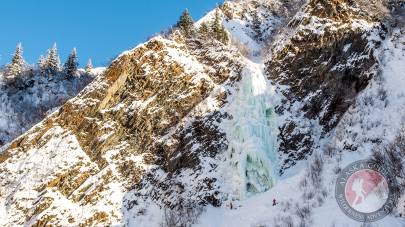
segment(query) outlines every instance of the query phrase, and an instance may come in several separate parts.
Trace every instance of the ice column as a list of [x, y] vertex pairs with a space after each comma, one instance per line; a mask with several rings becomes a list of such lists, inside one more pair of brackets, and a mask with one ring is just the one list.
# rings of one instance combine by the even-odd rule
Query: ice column
[[260, 64], [251, 63], [244, 69], [242, 79], [239, 86], [234, 92], [230, 101], [228, 113], [232, 114], [232, 119], [224, 123], [229, 143], [228, 158], [230, 167], [227, 180], [232, 182], [235, 196], [242, 198], [257, 193], [267, 191], [275, 184], [277, 167], [276, 135], [274, 127], [274, 112], [271, 103], [271, 96], [269, 86]]

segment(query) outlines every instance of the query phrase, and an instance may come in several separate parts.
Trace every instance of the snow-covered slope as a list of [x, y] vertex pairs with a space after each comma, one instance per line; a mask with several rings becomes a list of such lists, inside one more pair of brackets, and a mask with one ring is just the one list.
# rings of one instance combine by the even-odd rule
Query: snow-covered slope
[[[404, 83], [405, 37], [402, 11], [396, 4], [392, 13], [379, 1], [367, 5], [362, 1], [332, 0], [287, 1], [267, 0], [228, 1], [197, 22], [196, 27], [214, 22], [216, 10], [231, 40], [227, 44], [201, 36], [185, 37], [176, 31], [166, 37], [156, 37], [120, 55], [102, 75], [97, 77], [78, 95], [6, 147], [0, 158], [0, 219], [5, 226], [25, 225], [98, 226], [299, 226], [356, 226], [360, 225], [342, 213], [334, 197], [334, 184], [338, 174], [350, 162], [372, 156], [372, 152], [396, 141], [403, 132], [405, 106]], [[404, 204], [399, 203], [393, 213], [371, 226], [405, 226], [405, 221], [399, 215]], [[397, 151], [401, 163], [405, 164], [401, 151]], [[405, 184], [399, 173], [398, 181]]]
[[[335, 180], [339, 173], [339, 169], [343, 168], [353, 161], [370, 158], [374, 149], [381, 149], [385, 144], [389, 144], [399, 135], [404, 133], [404, 117], [405, 109], [404, 88], [405, 75], [403, 69], [405, 52], [403, 39], [405, 35], [405, 30], [393, 29], [392, 33], [382, 44], [381, 52], [377, 53], [381, 66], [381, 74], [370, 82], [363, 92], [356, 99], [356, 103], [343, 115], [342, 119], [330, 135], [319, 142], [324, 146], [313, 151], [317, 156], [311, 159], [302, 167], [296, 167], [293, 171], [287, 172], [288, 177], [281, 177], [274, 186], [269, 190], [244, 200], [236, 200], [227, 203], [225, 207], [217, 208], [211, 207], [201, 216], [199, 226], [298, 226], [302, 225], [311, 226], [359, 226], [360, 224], [350, 219], [342, 213], [334, 198]], [[404, 199], [402, 198], [397, 206], [399, 210], [393, 215], [371, 224], [369, 226], [404, 226], [405, 222], [403, 218], [398, 217], [399, 213], [404, 213]], [[322, 167], [312, 168], [314, 162], [319, 156], [323, 161]], [[313, 182], [311, 176], [314, 170], [318, 172], [315, 175], [319, 182]], [[356, 151], [350, 151], [348, 144], [357, 145]], [[272, 200], [277, 199], [278, 204], [273, 207]], [[234, 209], [230, 209], [231, 202]]]
[[[346, 216], [340, 210], [334, 197], [334, 186], [339, 170], [355, 160], [371, 158], [373, 149], [380, 149], [387, 144], [391, 143], [397, 136], [404, 133], [404, 115], [405, 111], [404, 88], [404, 80], [405, 50], [404, 46], [405, 28], [394, 28], [382, 43], [377, 54], [381, 73], [371, 80], [363, 92], [356, 98], [355, 103], [343, 116], [334, 130], [327, 136], [318, 141], [319, 148], [313, 150], [314, 157], [309, 159], [306, 165], [297, 167], [292, 171], [287, 171], [286, 177], [281, 177], [268, 191], [241, 200], [239, 199], [230, 200], [221, 208], [210, 207], [201, 215], [200, 222], [195, 226], [336, 226], [359, 226], [359, 224]], [[399, 217], [399, 213], [403, 213], [404, 202], [402, 198], [397, 206], [398, 210], [392, 215], [369, 225], [373, 226], [405, 226], [405, 220]], [[242, 174], [234, 174], [228, 166], [224, 176], [239, 185], [243, 185], [234, 177]], [[266, 102], [278, 104], [273, 101], [278, 95], [285, 96], [276, 90], [267, 96], [274, 97]], [[244, 150], [244, 154], [249, 155], [250, 147], [238, 144], [238, 148]], [[242, 141], [247, 144], [249, 140], [232, 138], [230, 144]], [[262, 88], [267, 83], [253, 85], [252, 91]], [[275, 117], [282, 126], [285, 116]], [[357, 146], [355, 151], [350, 151], [348, 144]], [[251, 116], [243, 117], [243, 122], [251, 120]], [[316, 166], [317, 160], [322, 160], [322, 165]], [[234, 111], [236, 116], [245, 111]], [[255, 118], [257, 111], [252, 111], [251, 115]], [[262, 141], [256, 141], [253, 145], [260, 145]], [[273, 199], [277, 200], [277, 205], [273, 206]], [[235, 129], [239, 129], [239, 124], [235, 123]], [[248, 103], [239, 106], [249, 107]], [[257, 121], [256, 126], [263, 125]], [[252, 130], [244, 129], [245, 133]], [[255, 135], [248, 138], [255, 139]], [[273, 90], [269, 86], [268, 91]], [[274, 132], [273, 129], [266, 132]], [[400, 157], [404, 163], [403, 156]]]
[[44, 75], [34, 70], [16, 78], [7, 79], [0, 73], [0, 147], [19, 136], [52, 112], [69, 99], [75, 96], [96, 76], [101, 74], [104, 69], [102, 68], [93, 69], [91, 73], [87, 73], [83, 70], [79, 70], [77, 76], [69, 78], [62, 74], [59, 74], [54, 76]]

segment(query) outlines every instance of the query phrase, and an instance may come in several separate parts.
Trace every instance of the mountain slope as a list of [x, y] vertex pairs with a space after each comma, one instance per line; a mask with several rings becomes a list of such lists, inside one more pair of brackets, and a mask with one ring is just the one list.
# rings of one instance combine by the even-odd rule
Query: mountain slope
[[277, 42], [270, 60], [266, 64], [269, 78], [276, 82], [279, 88], [288, 87], [281, 91], [285, 97], [283, 104], [277, 107], [277, 113], [282, 114], [286, 111], [291, 113], [290, 119], [282, 126], [280, 136], [280, 151], [288, 156], [285, 167], [293, 165], [296, 160], [304, 159], [307, 155], [311, 153], [314, 147], [319, 146], [319, 140], [339, 123], [340, 118], [354, 102], [355, 98], [367, 85], [369, 80], [376, 75], [378, 66], [374, 51], [380, 44], [379, 32], [383, 37], [385, 27], [357, 3], [350, 1], [310, 1], [304, 7], [302, 13], [295, 16], [286, 27], [293, 30], [282, 36], [281, 40]]
[[[0, 218], [5, 226], [26, 225], [94, 226], [117, 225], [142, 226], [171, 226], [175, 224], [209, 226], [349, 226], [358, 224], [340, 212], [334, 198], [334, 181], [339, 171], [352, 161], [371, 157], [371, 150], [390, 143], [400, 134], [404, 123], [401, 117], [405, 107], [401, 85], [405, 80], [402, 73], [404, 29], [401, 14], [389, 13], [379, 0], [365, 7], [360, 1], [277, 1], [252, 0], [227, 2], [197, 22], [196, 26], [214, 21], [217, 10], [231, 41], [225, 44], [213, 39], [197, 36], [185, 37], [178, 30], [166, 37], [158, 36], [119, 56], [102, 75], [98, 76], [78, 95], [13, 142], [0, 155]], [[375, 226], [403, 226], [404, 220], [399, 217], [400, 209], [396, 209], [392, 215], [376, 223]], [[392, 22], [398, 22], [392, 29], [386, 25]], [[335, 210], [333, 218], [327, 213], [331, 210]], [[273, 198], [277, 198], [277, 206], [272, 205]], [[381, 118], [381, 113], [388, 113], [387, 117]]]
[[[215, 50], [207, 54], [201, 49], [204, 59], [200, 61], [190, 53], [181, 41], [175, 42], [160, 38], [156, 38], [121, 56], [111, 65], [103, 75], [98, 77], [75, 98], [69, 101], [57, 111], [27, 133], [13, 142], [1, 155], [2, 168], [1, 175], [2, 182], [1, 193], [8, 211], [8, 223], [20, 224], [27, 223], [35, 224], [50, 223], [65, 225], [74, 225], [86, 223], [120, 223], [122, 216], [119, 212], [122, 201], [111, 200], [111, 196], [122, 197], [122, 193], [138, 183], [144, 171], [158, 165], [169, 172], [184, 167], [195, 166], [195, 159], [182, 151], [187, 149], [184, 124], [198, 124], [198, 118], [210, 118], [204, 115], [209, 109], [221, 103], [221, 96], [225, 95], [219, 85], [236, 79], [236, 74], [229, 72], [229, 68], [238, 68], [239, 63], [231, 60], [239, 57], [231, 50], [221, 53], [224, 46], [213, 43], [211, 48]], [[214, 153], [223, 144], [207, 140]], [[177, 153], [184, 155], [183, 160], [173, 160]], [[78, 216], [78, 210], [82, 210], [87, 216]], [[60, 206], [60, 199], [65, 200], [66, 206]], [[208, 133], [199, 129], [195, 134]], [[98, 206], [101, 210], [88, 212]], [[42, 160], [48, 160], [40, 165], [35, 164]], [[161, 142], [162, 136], [170, 137]], [[33, 164], [24, 164], [28, 161]], [[53, 165], [48, 163], [55, 161]], [[202, 140], [206, 138], [196, 138]]]
[[76, 76], [70, 77], [60, 73], [56, 75], [50, 75], [31, 69], [20, 76], [13, 78], [7, 78], [0, 73], [0, 147], [21, 135], [34, 125], [46, 117], [50, 112], [64, 103], [69, 99], [77, 95], [93, 78], [102, 73], [103, 68], [98, 68], [87, 74], [84, 70], [79, 70]]

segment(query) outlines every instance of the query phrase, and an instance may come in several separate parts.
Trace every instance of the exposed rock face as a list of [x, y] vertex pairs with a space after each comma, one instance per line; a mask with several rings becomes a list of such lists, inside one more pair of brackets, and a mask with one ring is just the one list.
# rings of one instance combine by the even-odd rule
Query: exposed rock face
[[282, 170], [295, 164], [295, 161], [306, 158], [317, 144], [318, 140], [336, 126], [342, 116], [353, 103], [357, 94], [367, 86], [368, 82], [377, 72], [377, 60], [373, 53], [373, 49], [379, 47], [379, 41], [373, 42], [371, 37], [379, 34], [383, 40], [386, 28], [378, 22], [377, 15], [372, 14], [361, 8], [356, 1], [322, 1], [312, 0], [305, 6], [302, 14], [297, 14], [288, 24], [286, 33], [291, 30], [290, 34], [286, 40], [282, 40], [283, 46], [276, 46], [270, 59], [266, 64], [269, 78], [277, 83], [286, 87], [282, 92], [285, 97], [282, 105], [277, 108], [278, 113], [290, 112], [291, 116], [280, 129], [280, 151], [287, 155]]
[[[238, 199], [230, 188], [236, 184], [250, 193], [262, 193], [276, 185], [271, 171], [283, 172], [300, 160], [307, 158], [318, 145], [319, 140], [333, 131], [356, 97], [379, 71], [379, 61], [374, 52], [387, 32], [381, 21], [385, 11], [359, 9], [359, 1], [311, 0], [301, 8], [302, 1], [282, 1], [252, 0], [244, 2], [232, 1], [220, 6], [220, 13], [231, 38], [230, 44], [198, 38], [186, 38], [176, 32], [167, 38], [157, 37], [119, 56], [102, 75], [98, 77], [74, 98], [23, 135], [13, 141], [0, 155], [0, 210], [7, 210], [6, 226], [22, 225], [91, 226], [150, 224], [153, 218], [162, 219], [162, 210], [185, 210], [208, 205], [224, 207]], [[275, 166], [268, 166], [268, 147], [261, 149], [260, 145], [270, 146], [280, 153], [282, 163], [279, 169]], [[222, 175], [228, 170], [239, 180], [229, 185]], [[268, 53], [264, 66], [259, 56]], [[231, 129], [227, 131], [222, 127], [225, 121]], [[269, 93], [282, 100], [269, 99]], [[254, 140], [245, 142], [251, 134]], [[275, 125], [274, 132], [266, 132]], [[210, 20], [211, 12], [204, 20]], [[378, 1], [372, 6], [381, 6]], [[245, 106], [237, 106], [241, 103], [249, 104]], [[146, 222], [136, 222], [145, 218]]]
[[[14, 211], [9, 218], [9, 223], [17, 224], [30, 223], [35, 225], [50, 224], [67, 225], [108, 224], [120, 222], [122, 217], [117, 208], [122, 201], [112, 201], [108, 195], [123, 193], [141, 183], [141, 179], [150, 177], [156, 172], [164, 170], [168, 173], [167, 180], [171, 179], [184, 168], [195, 169], [198, 173], [199, 155], [213, 156], [225, 147], [225, 138], [211, 122], [220, 120], [225, 116], [219, 113], [209, 113], [211, 107], [223, 104], [226, 95], [221, 87], [225, 83], [231, 83], [237, 78], [240, 65], [238, 52], [216, 42], [203, 45], [197, 40], [191, 41], [186, 45], [179, 35], [176, 42], [160, 38], [154, 39], [119, 57], [110, 67], [75, 98], [71, 100], [25, 135], [14, 141], [1, 155], [1, 195], [8, 207]], [[75, 207], [80, 206], [82, 210], [100, 203], [106, 208], [113, 209], [113, 213], [107, 213], [103, 210], [93, 211], [78, 219]], [[35, 161], [31, 160], [31, 156], [49, 157], [50, 167], [42, 170]], [[206, 203], [218, 203], [211, 191], [207, 190]], [[61, 197], [70, 202], [65, 207], [54, 203]], [[33, 165], [24, 165], [16, 170], [14, 165], [22, 164], [26, 159], [33, 161]], [[211, 187], [210, 179], [201, 183], [201, 188]], [[31, 177], [33, 182], [20, 183], [24, 177]], [[144, 176], [145, 169], [157, 169]], [[175, 206], [177, 202], [169, 201], [167, 205]], [[190, 45], [194, 47], [192, 52], [187, 49]], [[190, 149], [198, 143], [200, 148]], [[66, 148], [66, 154], [59, 151]], [[164, 200], [164, 195], [157, 195]], [[163, 179], [158, 179], [161, 185]], [[25, 194], [29, 190], [29, 197]]]

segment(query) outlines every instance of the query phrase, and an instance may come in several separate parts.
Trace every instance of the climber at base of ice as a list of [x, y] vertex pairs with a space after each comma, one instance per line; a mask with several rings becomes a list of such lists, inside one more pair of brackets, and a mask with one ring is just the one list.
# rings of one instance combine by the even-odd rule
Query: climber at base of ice
[[273, 198], [273, 204], [271, 205], [276, 206], [277, 204], [277, 203], [275, 198]]

